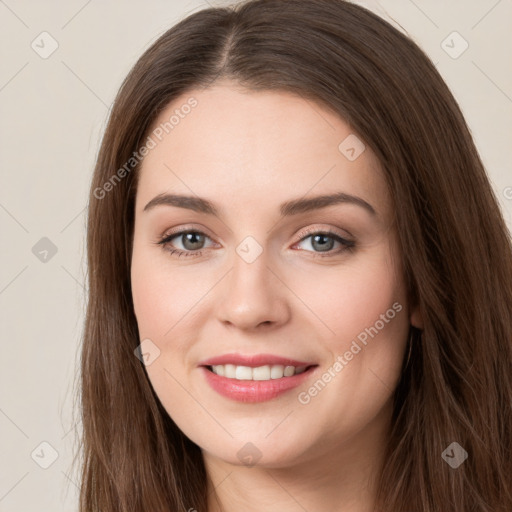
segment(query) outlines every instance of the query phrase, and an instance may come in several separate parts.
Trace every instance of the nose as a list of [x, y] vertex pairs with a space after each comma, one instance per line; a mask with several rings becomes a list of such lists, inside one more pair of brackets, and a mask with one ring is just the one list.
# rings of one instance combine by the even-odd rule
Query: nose
[[290, 291], [276, 272], [269, 268], [265, 252], [250, 264], [235, 254], [233, 267], [224, 280], [223, 287], [220, 291], [218, 298], [218, 319], [226, 325], [249, 331], [260, 329], [268, 329], [286, 324], [290, 317], [290, 309], [288, 299]]

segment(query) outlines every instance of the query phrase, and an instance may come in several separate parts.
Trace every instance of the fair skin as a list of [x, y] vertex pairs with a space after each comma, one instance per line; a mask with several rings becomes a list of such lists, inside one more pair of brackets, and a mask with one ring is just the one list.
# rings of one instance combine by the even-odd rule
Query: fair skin
[[[144, 158], [137, 192], [131, 279], [134, 307], [141, 340], [149, 339], [161, 352], [146, 370], [158, 397], [179, 428], [202, 449], [209, 480], [209, 511], [319, 511], [371, 512], [375, 496], [375, 478], [381, 465], [392, 412], [392, 395], [399, 378], [410, 324], [421, 327], [420, 313], [408, 306], [392, 219], [392, 204], [378, 161], [368, 147], [352, 162], [337, 147], [353, 131], [343, 120], [320, 105], [286, 92], [266, 91], [252, 92], [224, 80], [206, 89], [191, 90], [171, 103], [160, 115], [154, 126], [165, 121], [192, 96], [198, 103]], [[199, 363], [205, 359], [234, 352], [245, 355], [270, 354], [315, 363], [300, 386], [263, 402], [245, 403], [221, 395], [207, 383]], [[292, 215], [281, 215], [279, 208], [283, 202], [339, 192], [354, 196], [370, 204], [375, 213], [357, 202], [344, 202]], [[164, 193], [206, 198], [218, 209], [215, 215], [167, 204], [143, 210], [154, 197]], [[332, 377], [333, 364], [367, 328], [377, 325], [378, 333], [355, 355], [344, 358], [346, 365]], [[248, 235], [257, 242], [262, 254], [249, 263], [236, 249]], [[177, 235], [164, 247], [155, 242], [182, 229], [204, 234], [204, 241]], [[247, 465], [238, 452], [248, 443], [257, 450], [254, 465]], [[330, 231], [354, 244], [350, 250], [330, 235], [316, 244], [313, 234]], [[331, 367], [331, 378], [319, 392], [303, 396]], [[165, 249], [175, 249], [200, 255], [179, 257]], [[396, 304], [392, 319], [375, 323]]]

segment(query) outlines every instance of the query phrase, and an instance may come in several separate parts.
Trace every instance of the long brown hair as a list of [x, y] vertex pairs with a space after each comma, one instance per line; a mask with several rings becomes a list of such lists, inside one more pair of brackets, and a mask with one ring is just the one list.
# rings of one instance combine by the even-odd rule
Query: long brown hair
[[[210, 86], [217, 78], [228, 78], [252, 90], [282, 90], [313, 100], [337, 113], [379, 157], [394, 204], [404, 274], [411, 300], [420, 305], [425, 329], [413, 330], [412, 351], [395, 394], [393, 425], [379, 489], [378, 506], [381, 512], [510, 512], [512, 508], [512, 254], [510, 236], [460, 108], [430, 60], [411, 40], [370, 11], [342, 0], [251, 0], [231, 7], [209, 8], [190, 15], [165, 33], [143, 54], [124, 81], [113, 106], [95, 168], [89, 200], [87, 242], [89, 292], [81, 363], [82, 461], [81, 512], [207, 510], [207, 477], [200, 449], [182, 433], [162, 407], [134, 350], [140, 344], [131, 296], [130, 269], [136, 187], [140, 161], [135, 158], [158, 114], [174, 99], [193, 88]], [[462, 446], [469, 457], [455, 470], [441, 456], [453, 441]]]

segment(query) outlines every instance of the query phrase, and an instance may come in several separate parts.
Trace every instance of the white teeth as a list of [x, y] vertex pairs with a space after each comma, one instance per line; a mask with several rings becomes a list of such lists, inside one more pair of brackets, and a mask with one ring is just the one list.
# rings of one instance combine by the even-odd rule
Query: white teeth
[[265, 365], [267, 366], [255, 367], [257, 368], [252, 368], [252, 379], [255, 380], [270, 380], [271, 371], [269, 365]]
[[225, 366], [223, 365], [217, 365], [212, 367], [214, 372], [215, 373], [220, 376], [224, 376], [225, 374]]
[[280, 365], [273, 365], [271, 368], [271, 372], [270, 376], [272, 380], [273, 379], [282, 378], [284, 375], [284, 366]]
[[213, 365], [211, 368], [215, 374], [229, 378], [240, 380], [249, 380], [262, 381], [287, 377], [302, 373], [306, 370], [306, 366], [299, 367], [278, 365], [266, 365], [258, 367], [237, 366], [230, 364], [224, 365]]
[[295, 373], [295, 367], [291, 366], [286, 366], [284, 370], [284, 376], [286, 377], [293, 376]]
[[251, 380], [252, 378], [252, 369], [251, 367], [241, 366], [237, 366], [236, 369], [235, 376], [237, 380]]
[[236, 378], [236, 367], [235, 365], [227, 364], [225, 365], [217, 365], [220, 366], [224, 366], [224, 376], [228, 378]]

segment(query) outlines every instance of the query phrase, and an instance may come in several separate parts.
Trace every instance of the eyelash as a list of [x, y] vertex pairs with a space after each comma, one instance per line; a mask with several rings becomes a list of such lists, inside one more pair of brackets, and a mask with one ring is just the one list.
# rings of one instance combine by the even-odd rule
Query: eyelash
[[[293, 245], [297, 245], [313, 235], [323, 235], [334, 239], [343, 245], [342, 247], [335, 251], [329, 251], [324, 254], [316, 252], [313, 252], [313, 259], [318, 257], [322, 258], [333, 257], [345, 251], [353, 252], [355, 246], [355, 242], [345, 239], [333, 231], [329, 230], [320, 230], [310, 229], [301, 233], [301, 239]], [[196, 257], [201, 256], [203, 249], [184, 251], [176, 248], [171, 249], [167, 247], [171, 240], [185, 234], [192, 233], [203, 235], [209, 239], [208, 235], [198, 230], [190, 229], [186, 229], [171, 234], [156, 242], [157, 244], [162, 246], [164, 250], [178, 257]], [[304, 251], [308, 253], [313, 251]]]

